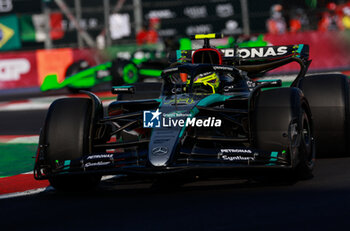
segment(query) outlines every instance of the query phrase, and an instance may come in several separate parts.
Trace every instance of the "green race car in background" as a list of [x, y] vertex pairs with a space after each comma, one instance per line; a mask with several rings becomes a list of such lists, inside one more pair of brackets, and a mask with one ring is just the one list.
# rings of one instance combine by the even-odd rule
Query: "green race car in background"
[[[62, 89], [66, 87], [73, 92], [76, 92], [83, 89], [89, 89], [101, 83], [110, 82], [112, 86], [119, 86], [125, 84], [132, 84], [138, 82], [156, 82], [160, 81], [161, 71], [165, 68], [169, 66], [169, 64], [166, 52], [163, 46], [153, 46], [148, 45], [140, 48], [134, 47], [134, 51], [130, 52], [130, 48], [128, 49], [124, 46], [119, 46], [114, 50], [110, 48], [110, 56], [117, 56], [111, 61], [107, 62], [91, 67], [89, 66], [88, 62], [84, 60], [80, 60], [71, 64], [67, 69], [65, 73], [65, 80], [59, 84], [57, 74], [47, 75], [44, 81], [40, 88], [42, 91]], [[238, 38], [228, 37], [225, 41], [225, 45], [214, 44], [218, 49], [229, 48], [238, 45], [238, 47], [247, 47], [266, 46], [267, 42], [263, 40], [263, 35], [259, 35], [257, 38], [242, 40], [242, 38]], [[179, 39], [179, 46], [181, 50], [190, 50], [195, 45], [187, 38]]]
[[89, 89], [103, 82], [110, 82], [114, 85], [121, 85], [126, 83], [129, 84], [159, 77], [161, 73], [161, 70], [168, 66], [168, 62], [164, 55], [157, 51], [144, 50], [140, 50], [133, 53], [131, 59], [121, 58], [116, 58], [112, 61], [103, 63], [92, 67], [89, 67], [88, 63], [84, 60], [80, 60], [70, 65], [67, 69], [65, 75], [65, 80], [61, 83], [58, 82], [57, 75], [47, 75], [40, 89], [43, 91], [59, 89], [67, 87], [74, 92], [75, 91], [83, 89]]

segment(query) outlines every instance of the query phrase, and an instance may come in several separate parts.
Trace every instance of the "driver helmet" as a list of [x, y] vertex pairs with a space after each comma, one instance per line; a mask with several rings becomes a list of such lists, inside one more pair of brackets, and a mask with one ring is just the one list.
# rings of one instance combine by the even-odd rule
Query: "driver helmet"
[[[202, 88], [204, 91], [209, 92], [215, 93], [219, 87], [220, 81], [220, 79], [216, 72], [207, 72], [205, 73], [198, 74], [194, 79], [193, 82], [193, 88], [198, 89], [198, 88]], [[188, 78], [187, 83], [188, 84], [190, 84], [190, 80]]]

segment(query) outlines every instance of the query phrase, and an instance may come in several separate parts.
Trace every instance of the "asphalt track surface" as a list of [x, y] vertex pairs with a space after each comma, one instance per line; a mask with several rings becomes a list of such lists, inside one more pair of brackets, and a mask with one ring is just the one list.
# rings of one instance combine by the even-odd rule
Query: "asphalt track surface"
[[[292, 185], [278, 184], [271, 182], [260, 183], [243, 180], [207, 180], [199, 181], [172, 188], [164, 186], [157, 187], [150, 182], [128, 182], [122, 179], [114, 178], [101, 183], [97, 191], [86, 193], [62, 193], [54, 191], [43, 192], [35, 195], [0, 200], [0, 230], [338, 230], [348, 230], [350, 225], [350, 158], [340, 158], [336, 159], [321, 159], [317, 161], [313, 179], [298, 182]], [[42, 111], [0, 113], [1, 129], [5, 133], [12, 131], [22, 134], [32, 134], [38, 132], [46, 113], [43, 109]], [[23, 121], [18, 119], [23, 116]]]
[[46, 112], [48, 110], [28, 110], [26, 111], [0, 111], [0, 135], [31, 135], [40, 133], [40, 129], [43, 125], [43, 121], [45, 120]]

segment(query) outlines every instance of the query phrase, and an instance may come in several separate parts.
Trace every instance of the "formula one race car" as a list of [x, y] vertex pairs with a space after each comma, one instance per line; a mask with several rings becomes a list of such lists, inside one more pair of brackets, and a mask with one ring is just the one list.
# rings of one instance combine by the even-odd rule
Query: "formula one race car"
[[73, 92], [85, 89], [89, 89], [103, 82], [110, 82], [115, 86], [126, 84], [131, 84], [150, 80], [157, 81], [160, 77], [161, 71], [170, 65], [168, 61], [165, 57], [162, 57], [161, 52], [154, 50], [139, 50], [131, 54], [131, 59], [119, 58], [115, 58], [114, 60], [91, 67], [90, 67], [86, 61], [80, 60], [68, 66], [65, 75], [65, 80], [59, 84], [57, 74], [51, 74], [46, 76], [44, 81], [40, 88], [43, 91], [60, 89], [66, 87]]
[[[102, 103], [93, 93], [85, 92], [91, 98], [80, 98], [58, 99], [50, 106], [44, 126], [41, 133], [34, 171], [35, 179], [48, 179], [55, 189], [90, 188], [96, 186], [102, 175], [121, 174], [153, 178], [168, 176], [201, 176], [212, 177], [216, 176], [233, 177], [269, 172], [281, 174], [289, 179], [306, 179], [312, 176], [316, 150], [319, 155], [348, 155], [348, 144], [349, 86], [346, 77], [339, 74], [315, 75], [305, 76], [309, 65], [307, 45], [297, 45], [225, 49], [220, 50], [210, 47], [209, 39], [219, 37], [211, 34], [194, 37], [198, 39], [204, 39], [204, 48], [193, 51], [178, 51], [172, 56], [179, 62], [162, 71], [163, 87], [161, 97], [154, 99], [114, 101], [108, 107], [108, 115], [104, 115]], [[300, 64], [300, 71], [290, 88], [280, 88], [282, 80], [252, 81], [250, 77], [292, 62]], [[112, 88], [115, 94], [132, 94], [136, 91], [132, 85]]]

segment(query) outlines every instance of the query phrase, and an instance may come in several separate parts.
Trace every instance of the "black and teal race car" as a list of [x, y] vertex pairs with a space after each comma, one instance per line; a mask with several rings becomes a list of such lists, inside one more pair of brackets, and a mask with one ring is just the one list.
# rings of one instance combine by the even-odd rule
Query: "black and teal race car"
[[[285, 181], [311, 178], [316, 155], [344, 156], [349, 154], [349, 143], [346, 139], [349, 135], [349, 86], [346, 77], [340, 74], [306, 75], [308, 67], [311, 62], [308, 58], [309, 47], [303, 44], [280, 46], [217, 49], [210, 46], [209, 39], [219, 37], [215, 35], [200, 35], [195, 39], [204, 39], [204, 47], [198, 50], [176, 51], [173, 56], [177, 63], [162, 71], [161, 77], [163, 81], [162, 93], [159, 98], [133, 100], [132, 96], [138, 89], [131, 85], [113, 87], [112, 93], [130, 95], [129, 100], [117, 100], [109, 105], [105, 115], [100, 99], [91, 93], [85, 92], [90, 98], [77, 98], [57, 99], [49, 108], [45, 123], [41, 133], [34, 171], [35, 178], [39, 180], [48, 179], [53, 187], [64, 190], [71, 189], [84, 189], [96, 186], [100, 180], [102, 175], [121, 174], [135, 177], [157, 179], [191, 178], [195, 176], [216, 177], [259, 176], [266, 173], [281, 177]], [[290, 87], [281, 87], [281, 80], [253, 81], [250, 77], [293, 62], [300, 64], [300, 71]]]

